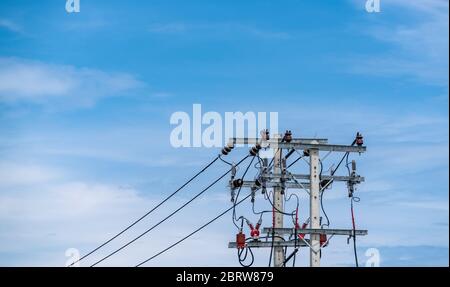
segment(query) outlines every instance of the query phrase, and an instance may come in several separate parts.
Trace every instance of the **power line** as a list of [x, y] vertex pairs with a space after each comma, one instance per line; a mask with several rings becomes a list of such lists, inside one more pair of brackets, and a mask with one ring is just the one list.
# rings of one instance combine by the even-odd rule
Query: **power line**
[[72, 263], [68, 266], [71, 266], [77, 263], [86, 258], [106, 245], [121, 235], [139, 222], [145, 218], [162, 205], [166, 202], [196, 178], [204, 172], [217, 161], [220, 157], [220, 155], [219, 155], [214, 159], [201, 170], [198, 172], [186, 182], [163, 200], [149, 211], [139, 218], [133, 222], [121, 231], [88, 253]]
[[[242, 179], [243, 181], [245, 177], [248, 172], [249, 169], [253, 162], [255, 158], [255, 156], [254, 155], [250, 163], [247, 167], [242, 177]], [[235, 208], [236, 204], [235, 206], [234, 204], [233, 209], [232, 217], [234, 225], [239, 228], [236, 224], [235, 221], [239, 220], [235, 217], [236, 212]], [[239, 188], [235, 198], [234, 201], [238, 200], [238, 198], [240, 194], [241, 188], [242, 190], [242, 184]]]
[[[222, 179], [223, 178], [230, 172], [231, 172], [231, 169], [227, 169], [229, 170], [223, 174], [213, 182], [192, 198], [177, 209], [163, 219], [141, 234], [112, 252], [98, 261], [91, 265], [91, 267], [93, 267], [107, 259], [125, 248], [136, 241], [155, 228], [161, 224], [174, 215], [193, 201]], [[247, 156], [240, 160], [236, 165], [237, 166], [243, 162], [243, 161], [249, 157], [249, 155], [247, 155]]]
[[142, 266], [144, 264], [152, 260], [167, 251], [174, 247], [180, 243], [187, 239], [218, 219], [233, 209], [233, 207], [239, 205], [251, 196], [251, 193], [234, 205], [221, 213], [211, 220], [197, 229], [173, 244], [161, 251], [149, 258], [136, 265], [136, 267]]

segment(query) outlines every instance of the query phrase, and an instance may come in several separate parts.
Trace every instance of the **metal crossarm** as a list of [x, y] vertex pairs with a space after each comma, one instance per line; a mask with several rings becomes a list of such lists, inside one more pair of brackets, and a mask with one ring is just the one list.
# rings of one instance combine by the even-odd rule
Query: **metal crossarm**
[[[294, 228], [275, 228], [274, 231], [279, 234], [286, 234], [291, 235], [295, 233], [300, 234], [316, 234], [337, 235], [345, 235], [349, 236], [353, 235], [353, 230], [351, 229], [297, 229], [297, 231], [296, 232]], [[368, 231], [366, 230], [355, 230], [355, 235], [359, 236], [363, 236], [368, 235]], [[262, 233], [272, 233], [273, 228], [264, 228]]]
[[[254, 247], [259, 248], [263, 248], [280, 247], [307, 247], [308, 245], [304, 242], [298, 239], [296, 243], [294, 239], [289, 241], [251, 241], [246, 243], [247, 248], [248, 247], [254, 248]], [[228, 247], [229, 248], [237, 248], [237, 245], [238, 246], [236, 242], [229, 242]], [[305, 239], [306, 243], [307, 242], [309, 240]]]

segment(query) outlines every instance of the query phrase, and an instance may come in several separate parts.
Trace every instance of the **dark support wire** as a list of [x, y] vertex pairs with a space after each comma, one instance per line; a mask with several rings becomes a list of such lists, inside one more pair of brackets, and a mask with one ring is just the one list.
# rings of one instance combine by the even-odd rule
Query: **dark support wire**
[[[241, 266], [244, 267], [249, 267], [253, 265], [254, 261], [254, 255], [252, 250], [250, 247], [246, 246], [246, 247], [242, 249], [238, 249], [238, 260]], [[246, 260], [248, 256], [249, 253], [251, 257], [250, 263], [244, 263]], [[242, 259], [242, 254], [243, 252], [244, 254], [244, 256]], [[249, 238], [246, 240], [251, 239], [253, 238]], [[245, 249], [245, 253], [244, 253], [244, 249]]]
[[[243, 181], [250, 168], [255, 158], [255, 156], [253, 156], [251, 161], [244, 172], [242, 178]], [[235, 204], [233, 204], [233, 210], [232, 217], [234, 225], [239, 229], [240, 228], [236, 225], [235, 221], [239, 220], [237, 219], [236, 218], [236, 213]], [[242, 190], [242, 184], [239, 188], [235, 198], [234, 201], [235, 202], [237, 201], [240, 194], [241, 188]]]
[[[286, 266], [286, 262], [287, 264], [293, 257], [295, 262], [295, 260], [295, 256], [299, 249], [296, 247], [292, 253], [287, 257], [283, 263], [284, 268]], [[294, 262], [294, 266], [293, 266], [294, 268], [295, 264]]]
[[359, 267], [357, 252], [356, 239], [356, 227], [354, 213], [353, 203], [355, 202], [359, 202], [359, 198], [357, 197], [352, 197], [351, 200], [351, 208], [352, 224], [353, 236], [352, 234], [353, 240], [353, 245], [355, 261], [356, 267]]
[[[325, 189], [321, 191], [320, 198], [320, 203], [321, 209], [327, 221], [327, 223], [322, 225], [323, 226], [330, 226], [330, 221], [328, 216], [324, 208], [323, 203], [323, 195], [325, 191]], [[332, 170], [331, 175], [332, 176], [334, 175], [344, 160], [346, 160], [346, 166], [348, 170], [348, 162], [349, 152], [345, 152], [343, 156], [334, 170]], [[319, 178], [321, 178], [323, 170], [323, 165], [321, 161], [319, 161], [321, 166]], [[353, 141], [352, 146], [355, 144], [355, 141]]]
[[296, 227], [294, 232], [295, 240], [295, 250], [296, 250], [294, 254], [293, 261], [293, 266], [291, 267], [295, 267], [296, 261], [296, 256], [299, 249], [297, 246], [298, 238], [297, 227]]
[[[213, 182], [192, 198], [177, 209], [163, 219], [141, 234], [114, 251], [109, 254], [91, 265], [91, 267], [93, 267], [122, 250], [139, 239], [152, 230], [164, 222], [178, 212], [197, 198], [222, 179], [223, 178], [229, 173], [231, 172], [231, 168], [228, 171], [223, 174]], [[237, 166], [243, 162], [243, 161], [249, 157], [249, 155], [247, 155], [247, 156], [240, 160], [236, 165]]]
[[[211, 220], [197, 229], [173, 244], [161, 251], [149, 258], [136, 265], [136, 267], [142, 266], [144, 264], [152, 260], [167, 251], [179, 244], [190, 237], [206, 227], [233, 209], [233, 207], [231, 207], [221, 213]], [[235, 204], [236, 206], [240, 204], [250, 197], [251, 193], [244, 198], [240, 201]]]
[[[321, 227], [325, 226], [329, 227], [330, 225], [330, 221], [328, 216], [324, 208], [323, 203], [323, 197], [325, 190], [326, 189], [323, 189], [320, 194], [320, 203], [321, 209], [327, 221], [327, 223], [326, 224], [322, 224]], [[322, 161], [319, 160], [320, 166], [320, 170], [319, 179], [321, 179], [323, 171], [323, 165]]]
[[69, 265], [70, 266], [72, 266], [77, 263], [89, 256], [115, 239], [121, 235], [139, 222], [145, 218], [171, 198], [196, 178], [204, 172], [220, 158], [220, 154], [212, 161], [202, 169], [176, 190], [159, 203], [149, 211], [129, 225], [121, 231], [100, 245]]
[[272, 240], [269, 259], [269, 263], [268, 267], [271, 267], [271, 264], [273, 253], [274, 244], [273, 244], [275, 236], [275, 232], [273, 228], [272, 229]]

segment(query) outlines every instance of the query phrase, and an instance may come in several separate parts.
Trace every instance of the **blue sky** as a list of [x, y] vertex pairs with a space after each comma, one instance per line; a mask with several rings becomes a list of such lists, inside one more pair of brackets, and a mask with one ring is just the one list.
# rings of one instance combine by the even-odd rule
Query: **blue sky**
[[[66, 14], [64, 1], [5, 1], [0, 5], [0, 266], [42, 265], [64, 266], [66, 248], [77, 248], [84, 253], [143, 213], [217, 154], [218, 149], [174, 149], [169, 142], [171, 114], [177, 111], [191, 112], [193, 103], [201, 103], [204, 111], [230, 112], [239, 111], [278, 112], [280, 130], [291, 129], [296, 137], [328, 137], [331, 143], [351, 143], [356, 131], [362, 131], [369, 151], [356, 159], [366, 180], [358, 189], [357, 226], [369, 230], [369, 236], [359, 239], [359, 253], [362, 263], [367, 248], [379, 248], [382, 266], [448, 266], [449, 219], [448, 88], [448, 0], [381, 0], [381, 13], [366, 13], [364, 0], [332, 1], [82, 1], [80, 13]], [[104, 264], [126, 266], [136, 264], [208, 220], [229, 205], [228, 192], [225, 180], [171, 222]], [[236, 232], [228, 216], [183, 245], [148, 265], [238, 265], [234, 251], [226, 248]], [[326, 197], [326, 207], [335, 228], [350, 228], [349, 207], [345, 185], [335, 185]], [[345, 266], [353, 264], [352, 251], [345, 238], [335, 238], [322, 257], [324, 266]], [[130, 238], [181, 203], [225, 169], [225, 165], [219, 165], [188, 190], [122, 240]], [[256, 265], [266, 266], [268, 258], [266, 251], [257, 251]], [[236, 161], [245, 153], [244, 149], [231, 156]], [[306, 266], [306, 252], [298, 261]], [[301, 207], [307, 208], [307, 202], [302, 198]], [[325, 164], [329, 165], [337, 158], [329, 158]]]

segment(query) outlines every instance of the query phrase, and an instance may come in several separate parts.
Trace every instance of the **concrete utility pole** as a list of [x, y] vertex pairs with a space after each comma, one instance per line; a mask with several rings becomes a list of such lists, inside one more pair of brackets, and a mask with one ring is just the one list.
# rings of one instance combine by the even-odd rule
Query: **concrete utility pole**
[[[320, 179], [319, 150], [317, 149], [309, 149], [310, 163], [310, 220], [312, 229], [320, 229]], [[310, 267], [320, 267], [320, 234], [311, 233], [310, 236], [310, 242], [311, 246], [310, 251]]]
[[[283, 214], [278, 211], [284, 212], [283, 195], [283, 190], [281, 186], [273, 187], [273, 203], [275, 208], [274, 213], [274, 228], [283, 228]], [[274, 150], [274, 159], [273, 172], [274, 176], [278, 176], [281, 177], [282, 168], [282, 150], [278, 148]], [[274, 267], [282, 267], [284, 260], [285, 256], [283, 247], [274, 247], [274, 255], [273, 259]], [[276, 233], [274, 239], [273, 237], [274, 242], [281, 241], [280, 234]], [[276, 140], [282, 137], [279, 135], [275, 135]]]
[[[253, 238], [245, 243], [245, 247], [258, 248], [274, 248], [273, 266], [282, 267], [287, 259], [283, 248], [293, 248], [305, 247], [310, 249], [310, 267], [319, 267], [321, 250], [328, 245], [328, 241], [335, 235], [350, 236], [362, 236], [368, 234], [367, 230], [339, 229], [322, 228], [320, 214], [320, 198], [323, 193], [330, 188], [332, 182], [345, 182], [350, 186], [364, 182], [364, 178], [356, 174], [356, 165], [353, 163], [353, 172], [347, 176], [329, 175], [321, 174], [320, 151], [343, 153], [362, 153], [366, 151], [366, 147], [362, 145], [362, 136], [358, 133], [354, 143], [350, 145], [335, 145], [329, 144], [327, 139], [291, 138], [287, 141], [278, 134], [269, 140], [253, 138], [230, 138], [230, 143], [234, 145], [260, 145], [260, 147], [273, 149], [274, 155], [272, 173], [264, 167], [255, 180], [243, 180], [241, 186], [245, 188], [251, 188], [253, 193], [260, 189], [273, 188], [274, 221], [273, 226], [263, 228], [262, 233], [266, 239], [262, 240]], [[284, 193], [288, 189], [304, 189], [310, 196], [310, 221], [309, 228], [283, 227]], [[286, 167], [287, 154], [292, 155], [295, 151], [303, 153], [304, 157], [309, 157], [309, 174], [295, 174], [288, 171]], [[229, 242], [229, 248], [240, 248], [237, 242]], [[294, 235], [309, 234], [309, 238]], [[326, 241], [321, 243], [321, 237], [327, 237]], [[282, 150], [290, 151], [283, 156]], [[232, 180], [229, 187], [233, 187]], [[267, 160], [265, 165], [267, 168]]]

